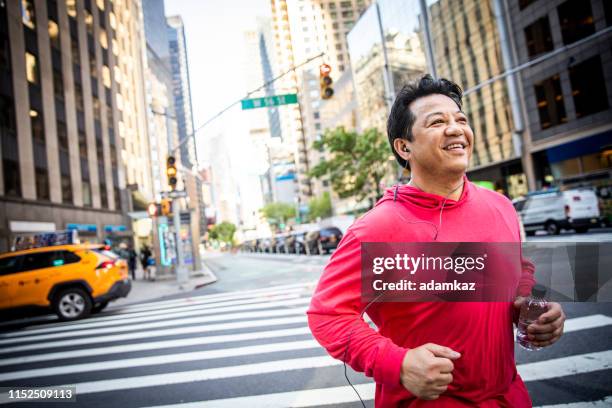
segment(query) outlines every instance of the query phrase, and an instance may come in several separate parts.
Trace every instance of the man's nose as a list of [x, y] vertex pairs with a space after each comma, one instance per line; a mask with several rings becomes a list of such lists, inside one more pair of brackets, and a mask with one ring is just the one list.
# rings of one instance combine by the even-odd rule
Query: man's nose
[[455, 120], [451, 119], [451, 120], [445, 130], [445, 134], [448, 136], [453, 136], [462, 135], [463, 131]]

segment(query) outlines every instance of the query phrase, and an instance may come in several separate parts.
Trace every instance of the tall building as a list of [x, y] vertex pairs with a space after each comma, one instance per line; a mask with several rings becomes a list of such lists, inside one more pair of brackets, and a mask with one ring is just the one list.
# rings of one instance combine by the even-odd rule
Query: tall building
[[[430, 4], [428, 11], [435, 69], [438, 76], [452, 79], [461, 85], [465, 92], [464, 109], [475, 134], [474, 151], [469, 175], [472, 180], [494, 181], [497, 189], [501, 189], [514, 197], [528, 192], [527, 179], [523, 169], [521, 155], [521, 140], [515, 133], [515, 124], [513, 120], [507, 82], [503, 80], [495, 81], [476, 90], [471, 89], [504, 71], [499, 28], [496, 21], [492, 2], [483, 2], [475, 0], [466, 0], [459, 2], [448, 0], [440, 0]], [[444, 18], [449, 15], [454, 15], [453, 19]]]
[[[197, 170], [193, 172], [189, 165], [195, 164], [195, 150], [186, 131], [193, 129], [190, 98], [188, 92], [189, 82], [186, 76], [188, 72], [184, 37], [182, 27], [168, 27], [163, 0], [142, 0], [146, 49], [146, 67], [145, 77], [151, 164], [154, 194], [157, 202], [171, 189], [167, 182], [166, 163], [168, 156], [176, 157], [179, 173], [177, 190], [186, 190], [189, 198], [173, 200], [172, 212], [180, 212], [180, 232], [185, 263], [194, 268], [199, 269], [199, 252], [198, 248], [200, 231], [198, 188], [195, 181]], [[172, 266], [176, 264], [176, 255], [169, 246], [161, 245], [162, 242], [174, 242], [175, 232], [174, 217], [157, 218], [156, 241], [155, 247], [162, 253], [155, 260], [161, 260], [162, 273], [169, 272]], [[193, 162], [183, 163], [183, 150], [178, 147], [182, 136], [186, 141], [185, 158]], [[171, 39], [177, 39], [176, 44], [171, 44]], [[175, 24], [181, 20], [174, 19]]]
[[13, 237], [20, 233], [76, 228], [84, 239], [96, 241], [129, 233], [130, 225], [126, 215], [128, 204], [123, 165], [119, 153], [123, 148], [123, 141], [117, 137], [121, 113], [113, 95], [119, 91], [115, 69], [122, 52], [113, 53], [114, 41], [120, 40], [114, 3], [107, 0], [89, 1], [22, 1], [0, 2], [0, 133], [2, 140], [2, 162], [0, 178], [0, 251], [7, 250]]
[[198, 173], [198, 162], [195, 141], [189, 70], [185, 31], [181, 16], [167, 17], [171, 69], [172, 71], [174, 104], [179, 137], [181, 161], [184, 168], [185, 184], [189, 199], [189, 207], [192, 211], [192, 234], [199, 244], [201, 234], [206, 231], [207, 225], [204, 215], [205, 205], [202, 194], [202, 181]]
[[[530, 156], [530, 168], [525, 169], [525, 174], [533, 173], [533, 187], [538, 189], [548, 185], [564, 186], [595, 185], [609, 212], [612, 205], [610, 191], [612, 180], [612, 52], [610, 46], [610, 31], [612, 24], [612, 2], [604, 0], [555, 0], [551, 1], [535, 0], [522, 0], [515, 2], [507, 2], [507, 9], [512, 28], [512, 39], [516, 47], [515, 57], [516, 65], [534, 63], [520, 72], [520, 89], [524, 103], [526, 136], [524, 154]], [[539, 62], [537, 60], [552, 52], [556, 54]]]
[[[294, 203], [297, 192], [297, 180], [295, 176], [295, 165], [293, 161], [293, 151], [288, 143], [284, 143], [281, 132], [279, 108], [256, 109], [248, 110], [243, 112], [249, 130], [249, 139], [254, 149], [253, 160], [259, 174], [263, 199], [265, 203], [276, 202], [280, 201]], [[271, 36], [271, 22], [269, 18], [257, 18], [256, 28], [244, 32], [245, 54], [246, 92], [250, 92], [261, 87], [264, 84], [268, 84], [262, 89], [250, 97], [262, 97], [275, 95], [277, 87], [270, 83], [275, 76], [272, 69], [273, 61], [273, 45]]]
[[300, 104], [281, 109], [281, 121], [283, 138], [293, 145], [299, 189], [299, 198], [301, 203], [306, 203], [315, 192], [312, 183], [307, 174], [312, 165], [309, 161], [309, 152], [313, 143], [322, 131], [320, 115], [319, 65], [324, 62], [332, 67], [332, 78], [337, 79], [348, 67], [348, 51], [346, 36], [358, 17], [370, 2], [362, 0], [347, 0], [343, 1], [331, 0], [271, 0], [273, 33], [276, 52], [277, 71], [283, 73], [324, 52], [323, 57], [316, 59], [285, 76], [279, 83], [279, 87], [299, 94]]

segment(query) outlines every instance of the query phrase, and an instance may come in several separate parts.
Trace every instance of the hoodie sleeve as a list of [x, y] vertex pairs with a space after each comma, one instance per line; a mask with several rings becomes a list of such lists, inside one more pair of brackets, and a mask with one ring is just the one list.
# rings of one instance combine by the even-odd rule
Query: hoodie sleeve
[[308, 312], [308, 323], [313, 335], [332, 357], [344, 361], [355, 370], [363, 372], [380, 384], [395, 386], [400, 385], [400, 373], [402, 361], [408, 349], [397, 346], [390, 339], [379, 334], [362, 319], [361, 313], [366, 305], [361, 302], [361, 244], [354, 234], [349, 230], [328, 263], [312, 298]]

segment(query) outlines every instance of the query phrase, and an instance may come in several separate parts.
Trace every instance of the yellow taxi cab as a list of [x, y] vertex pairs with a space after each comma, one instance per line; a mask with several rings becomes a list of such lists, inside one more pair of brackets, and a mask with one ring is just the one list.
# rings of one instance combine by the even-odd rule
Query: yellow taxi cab
[[126, 261], [122, 259], [101, 245], [77, 244], [69, 244], [34, 248], [0, 254], [0, 310], [29, 307], [38, 307], [51, 308], [58, 316], [60, 320], [76, 320], [100, 311], [111, 301], [128, 295], [131, 288]]

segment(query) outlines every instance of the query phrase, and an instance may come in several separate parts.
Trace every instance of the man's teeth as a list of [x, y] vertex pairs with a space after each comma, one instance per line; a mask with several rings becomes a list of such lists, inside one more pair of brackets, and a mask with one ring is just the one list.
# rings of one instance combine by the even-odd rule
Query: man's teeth
[[465, 147], [461, 144], [452, 144], [448, 146], [443, 149], [448, 150], [459, 148], [463, 149]]

